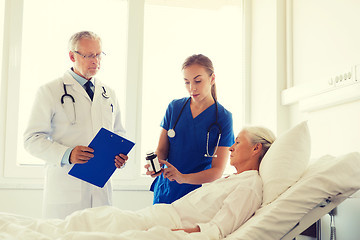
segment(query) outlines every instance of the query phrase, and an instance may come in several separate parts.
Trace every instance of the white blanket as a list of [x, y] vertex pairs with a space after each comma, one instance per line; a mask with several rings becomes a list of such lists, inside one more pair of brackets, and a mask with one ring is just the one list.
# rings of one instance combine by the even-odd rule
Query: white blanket
[[[112, 207], [103, 207], [74, 212], [64, 220], [39, 220], [4, 214], [0, 215], [0, 231], [18, 239], [88, 239], [142, 239], [219, 239], [231, 233], [251, 217], [261, 204], [262, 196], [262, 182], [257, 170], [252, 170], [217, 180], [192, 192], [170, 205], [164, 204], [159, 204], [134, 212], [125, 211]], [[174, 229], [192, 228], [198, 225], [202, 232], [189, 234], [182, 231], [170, 231]]]
[[210, 232], [205, 232], [188, 234], [183, 231], [170, 231], [174, 228], [182, 228], [180, 220], [172, 207], [168, 205], [159, 205], [155, 207], [148, 208], [135, 212], [126, 211], [111, 207], [100, 207], [76, 212], [63, 220], [56, 219], [46, 220], [37, 219], [10, 214], [0, 213], [0, 239], [13, 240], [51, 240], [57, 239], [86, 240], [115, 240], [119, 239], [123, 240], [144, 239], [150, 240], [169, 239], [179, 239], [200, 240], [215, 239]]

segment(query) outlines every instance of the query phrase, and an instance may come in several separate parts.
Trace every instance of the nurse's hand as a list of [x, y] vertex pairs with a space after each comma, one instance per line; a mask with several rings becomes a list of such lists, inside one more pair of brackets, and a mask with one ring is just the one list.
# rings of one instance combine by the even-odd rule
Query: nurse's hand
[[[150, 164], [148, 164], [144, 165], [144, 168], [147, 169], [146, 174], [147, 175], [149, 175], [154, 178], [160, 175], [163, 171], [162, 167], [161, 170], [161, 171], [156, 174], [155, 173], [154, 171], [149, 171]], [[160, 167], [161, 167], [164, 165], [160, 163]], [[159, 162], [161, 161], [160, 159]]]
[[94, 157], [93, 153], [94, 151], [93, 149], [86, 146], [77, 146], [71, 151], [70, 156], [70, 163], [73, 164], [82, 164], [88, 162], [88, 160]]
[[166, 165], [168, 167], [163, 170], [163, 174], [164, 178], [168, 178], [170, 181], [174, 181], [174, 180], [179, 183], [179, 184], [184, 183], [185, 179], [185, 175], [179, 172], [176, 167], [175, 167], [167, 161], [159, 160], [159, 162]]
[[120, 155], [116, 155], [115, 158], [115, 165], [117, 168], [121, 168], [125, 167], [126, 161], [128, 160], [128, 156], [123, 154], [118, 154]]

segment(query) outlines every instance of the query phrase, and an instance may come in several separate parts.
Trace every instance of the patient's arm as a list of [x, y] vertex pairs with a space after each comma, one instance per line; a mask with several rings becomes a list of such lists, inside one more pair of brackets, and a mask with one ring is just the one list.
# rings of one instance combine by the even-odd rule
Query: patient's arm
[[197, 226], [193, 228], [178, 229], [172, 229], [172, 231], [182, 231], [180, 230], [187, 232], [187, 233], [200, 232], [200, 230], [199, 226]]
[[[221, 238], [225, 238], [229, 234], [237, 229], [254, 214], [255, 211], [260, 207], [262, 199], [261, 192], [262, 194], [262, 185], [258, 182], [252, 185], [239, 183], [239, 185], [233, 192], [229, 194], [223, 202], [221, 208], [215, 215], [211, 221], [207, 223], [197, 223], [202, 232], [208, 231], [208, 229], [216, 227], [221, 235]], [[248, 178], [255, 180], [254, 178]]]

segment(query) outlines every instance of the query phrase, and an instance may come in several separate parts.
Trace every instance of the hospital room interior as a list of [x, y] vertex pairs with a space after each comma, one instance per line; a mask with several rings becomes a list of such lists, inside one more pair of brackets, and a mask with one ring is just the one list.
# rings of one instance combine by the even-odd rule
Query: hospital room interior
[[[71, 66], [67, 43], [73, 33], [84, 30], [94, 31], [102, 38], [102, 49], [105, 54], [98, 77], [116, 92], [121, 111], [121, 121], [126, 132], [125, 137], [136, 144], [129, 153], [126, 167], [116, 170], [112, 176], [113, 198], [112, 205], [121, 209], [134, 211], [151, 206], [153, 202], [153, 192], [149, 191], [153, 178], [147, 175], [144, 167], [147, 152], [156, 150], [161, 129], [160, 125], [168, 105], [172, 100], [190, 96], [185, 89], [181, 66], [184, 60], [192, 54], [203, 54], [213, 60], [218, 102], [232, 113], [234, 136], [244, 127], [250, 125], [268, 127], [278, 138], [300, 124], [306, 124], [311, 138], [307, 142], [310, 146], [308, 161], [309, 165], [326, 156], [344, 160], [343, 156], [353, 152], [354, 159], [346, 160], [360, 176], [360, 166], [355, 164], [360, 147], [359, 135], [360, 131], [360, 61], [359, 0], [100, 0], [0, 0], [0, 178], [0, 211], [35, 218], [42, 218], [44, 175], [44, 162], [29, 154], [24, 148], [23, 136], [38, 87], [64, 74]], [[343, 194], [336, 206], [314, 218], [291, 239], [304, 240], [324, 239], [353, 240], [360, 238], [360, 182], [353, 184], [348, 195], [341, 192], [332, 195]], [[228, 164], [222, 176], [234, 173], [234, 168]], [[281, 223], [285, 221], [280, 215], [273, 217]], [[281, 236], [293, 230], [290, 226]], [[332, 171], [325, 178], [332, 180]], [[314, 193], [308, 190], [309, 200]], [[315, 204], [313, 208], [321, 206], [320, 202]]]

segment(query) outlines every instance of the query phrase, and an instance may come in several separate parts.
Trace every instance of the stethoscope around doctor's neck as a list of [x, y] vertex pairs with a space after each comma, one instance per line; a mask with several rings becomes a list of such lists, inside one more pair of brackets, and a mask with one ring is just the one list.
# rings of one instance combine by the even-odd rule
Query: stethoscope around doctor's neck
[[[203, 155], [206, 157], [217, 157], [217, 155], [215, 154], [218, 148], [222, 132], [220, 124], [218, 122], [218, 104], [216, 100], [214, 98], [215, 103], [216, 113], [216, 118], [215, 122], [210, 125], [207, 130], [207, 136], [206, 149], [206, 153]], [[213, 128], [217, 128], [219, 133], [216, 146], [212, 155], [209, 154], [209, 144], [210, 132]], [[172, 128], [169, 129], [167, 133], [168, 137], [173, 138], [174, 138], [176, 134], [175, 132], [175, 128], [180, 118], [185, 107], [189, 101], [190, 101], [191, 97], [189, 97], [182, 107], [182, 108]]]
[[[62, 106], [64, 104], [64, 100], [66, 97], [70, 98], [73, 104], [74, 120], [70, 122], [73, 126], [76, 122], [76, 116], [75, 105], [75, 101], [74, 97], [70, 94], [67, 93], [67, 89], [65, 84], [63, 82], [64, 93], [61, 97], [61, 102]], [[109, 97], [107, 94], [104, 86], [102, 86], [103, 92], [102, 91], [102, 96], [106, 99], [110, 98]], [[111, 106], [113, 109], [112, 103]]]

